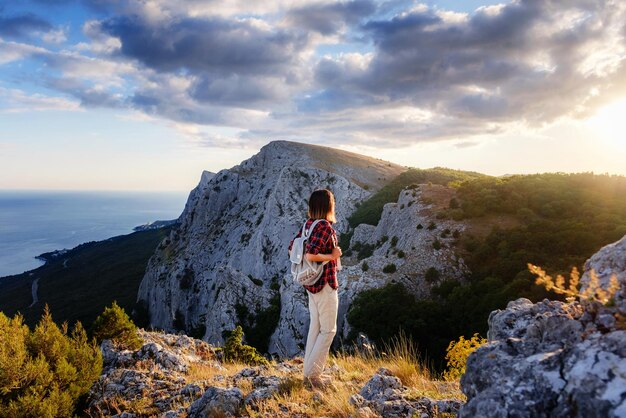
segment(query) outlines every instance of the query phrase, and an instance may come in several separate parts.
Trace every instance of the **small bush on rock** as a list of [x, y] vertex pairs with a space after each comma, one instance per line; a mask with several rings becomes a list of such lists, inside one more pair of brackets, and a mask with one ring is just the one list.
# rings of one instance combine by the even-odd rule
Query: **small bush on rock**
[[242, 363], [250, 365], [265, 365], [269, 363], [254, 347], [242, 343], [243, 337], [243, 331], [242, 327], [238, 325], [230, 334], [225, 343], [223, 350], [223, 357], [225, 361]]
[[397, 269], [395, 264], [388, 264], [383, 268], [383, 272], [386, 273], [392, 273], [396, 272]]
[[435, 282], [440, 278], [440, 274], [438, 270], [434, 267], [430, 267], [426, 272], [425, 274], [425, 278], [427, 282], [431, 284]]
[[447, 380], [455, 380], [460, 378], [464, 374], [466, 369], [467, 359], [471, 353], [479, 347], [487, 342], [487, 340], [481, 337], [476, 333], [467, 341], [462, 335], [458, 341], [451, 341], [446, 351], [447, 369], [444, 373], [444, 378]]
[[101, 315], [97, 317], [93, 324], [93, 335], [100, 344], [104, 339], [109, 339], [119, 346], [126, 349], [135, 350], [139, 349], [143, 344], [143, 340], [137, 335], [137, 328], [123, 309], [114, 301], [111, 307], [106, 307]]

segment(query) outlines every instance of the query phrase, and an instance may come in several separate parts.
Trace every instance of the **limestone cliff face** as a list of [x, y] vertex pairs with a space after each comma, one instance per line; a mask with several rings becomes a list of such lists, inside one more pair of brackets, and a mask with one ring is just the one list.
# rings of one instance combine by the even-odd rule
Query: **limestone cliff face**
[[[345, 314], [350, 304], [358, 294], [364, 290], [381, 287], [390, 282], [402, 283], [406, 288], [418, 297], [427, 297], [432, 286], [445, 279], [461, 280], [469, 271], [462, 258], [457, 255], [454, 249], [455, 238], [454, 231], [463, 232], [466, 226], [460, 222], [436, 219], [431, 210], [427, 199], [422, 198], [423, 188], [444, 188], [444, 186], [422, 185], [401, 191], [397, 203], [389, 203], [384, 206], [381, 218], [377, 226], [362, 224], [355, 228], [350, 244], [350, 248], [363, 248], [368, 246], [373, 249], [373, 254], [344, 269], [344, 289], [341, 293], [339, 323], [344, 337], [349, 333], [349, 325], [345, 320]], [[390, 271], [389, 266], [395, 267], [395, 271]], [[357, 260], [346, 260], [345, 264]]]
[[358, 204], [405, 168], [384, 161], [339, 150], [284, 141], [276, 141], [268, 144], [256, 155], [236, 166], [214, 174], [205, 172], [198, 186], [191, 192], [186, 206], [179, 219], [180, 225], [159, 246], [150, 260], [137, 299], [148, 308], [150, 325], [167, 330], [181, 329], [215, 344], [223, 342], [223, 331], [233, 329], [244, 312], [253, 317], [280, 298], [280, 321], [270, 341], [269, 352], [281, 355], [293, 355], [301, 350], [308, 323], [306, 295], [301, 286], [293, 284], [288, 269], [287, 245], [305, 220], [308, 196], [317, 188], [330, 188], [336, 196], [338, 223], [334, 226], [340, 234], [348, 230], [347, 218]]

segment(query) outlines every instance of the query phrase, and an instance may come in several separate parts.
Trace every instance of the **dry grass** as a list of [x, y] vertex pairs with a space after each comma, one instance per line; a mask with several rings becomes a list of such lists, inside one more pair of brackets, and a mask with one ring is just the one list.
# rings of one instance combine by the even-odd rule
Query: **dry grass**
[[153, 405], [152, 399], [148, 396], [136, 398], [131, 400], [125, 399], [119, 395], [108, 399], [100, 408], [100, 412], [99, 416], [106, 416], [126, 412], [143, 416], [155, 416], [160, 412], [158, 408]]
[[230, 377], [234, 375], [242, 369], [249, 366], [236, 363], [220, 363], [223, 367], [222, 369], [215, 367], [213, 363], [209, 362], [196, 362], [189, 365], [188, 373], [185, 376], [188, 383], [191, 383], [201, 381], [214, 381], [216, 377], [221, 376], [226, 377]]
[[360, 390], [362, 386], [379, 368], [384, 367], [401, 380], [402, 384], [408, 388], [412, 397], [426, 396], [435, 399], [455, 398], [464, 399], [458, 381], [446, 381], [432, 373], [421, 357], [417, 348], [405, 335], [400, 334], [398, 338], [391, 341], [380, 354], [367, 354], [363, 353], [334, 356], [334, 360], [345, 371], [339, 379], [356, 384]]
[[434, 216], [438, 212], [448, 208], [451, 199], [456, 196], [457, 189], [436, 184], [421, 184], [420, 187], [422, 201], [432, 205], [430, 208], [424, 210], [424, 214]]
[[[451, 398], [463, 398], [457, 382], [447, 382], [436, 378], [420, 358], [418, 351], [408, 338], [401, 336], [384, 349], [384, 353], [338, 353], [330, 356], [326, 368], [326, 375], [332, 378], [332, 386], [324, 389], [312, 390], [304, 387], [301, 368], [288, 371], [277, 368], [278, 364], [274, 361], [263, 374], [278, 376], [281, 380], [277, 395], [254, 406], [247, 405], [242, 408], [241, 415], [253, 417], [289, 417], [297, 415], [304, 417], [317, 417], [322, 416], [343, 418], [356, 415], [356, 408], [348, 402], [351, 396], [358, 393], [379, 368], [385, 367], [398, 377], [409, 390], [407, 397], [415, 399], [424, 396], [436, 399]], [[207, 365], [198, 364], [191, 367], [188, 381], [198, 378], [202, 380], [213, 380], [217, 375], [232, 376], [246, 366], [225, 364], [228, 370], [220, 371]], [[239, 379], [237, 385], [245, 395], [253, 389], [251, 379]]]

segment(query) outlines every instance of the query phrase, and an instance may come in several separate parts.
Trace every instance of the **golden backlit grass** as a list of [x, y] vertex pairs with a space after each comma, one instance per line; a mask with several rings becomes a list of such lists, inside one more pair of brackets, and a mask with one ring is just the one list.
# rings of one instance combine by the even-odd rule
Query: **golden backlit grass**
[[278, 393], [272, 398], [259, 403], [256, 407], [246, 406], [242, 412], [244, 416], [256, 417], [271, 416], [290, 416], [298, 414], [314, 417], [318, 416], [347, 417], [356, 415], [356, 409], [349, 401], [351, 395], [359, 393], [361, 389], [380, 367], [384, 367], [390, 370], [409, 390], [407, 397], [414, 399], [425, 396], [436, 399], [453, 398], [464, 399], [459, 387], [458, 381], [446, 381], [436, 376], [424, 365], [415, 346], [405, 336], [401, 336], [379, 353], [338, 353], [330, 356], [326, 368], [325, 375], [331, 377], [332, 385], [324, 389], [311, 390], [305, 387], [302, 380], [301, 370], [287, 373], [275, 369], [276, 363], [272, 363], [267, 373], [279, 376], [282, 380]]
[[222, 376], [226, 378], [233, 376], [241, 370], [250, 366], [238, 363], [219, 363], [223, 368], [216, 368], [214, 362], [198, 362], [190, 364], [186, 376], [187, 383], [192, 383], [202, 381], [214, 382], [217, 376]]

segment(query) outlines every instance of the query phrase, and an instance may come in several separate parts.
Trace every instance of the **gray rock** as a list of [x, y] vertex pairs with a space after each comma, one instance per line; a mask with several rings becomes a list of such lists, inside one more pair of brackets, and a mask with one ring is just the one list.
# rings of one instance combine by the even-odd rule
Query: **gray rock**
[[375, 401], [379, 399], [396, 399], [401, 396], [401, 392], [405, 390], [399, 378], [395, 377], [387, 368], [380, 368], [376, 373], [365, 385], [360, 391], [360, 395], [367, 401]]
[[[460, 410], [459, 417], [626, 417], [626, 331], [620, 328], [615, 316], [619, 313], [620, 305], [604, 306], [597, 302], [567, 303], [545, 300], [534, 305], [524, 298], [508, 303], [507, 309], [493, 312], [489, 318], [489, 342], [472, 353], [468, 359], [466, 372], [461, 379], [461, 386], [469, 401]], [[622, 239], [618, 243], [605, 247], [587, 262], [584, 277], [589, 278], [589, 269], [596, 268], [604, 286], [608, 286], [608, 277], [613, 274], [620, 278], [624, 276], [626, 265], [623, 261], [626, 240]]]
[[615, 302], [622, 314], [626, 314], [626, 236], [620, 240], [604, 247], [591, 257], [585, 264], [585, 270], [581, 278], [581, 282], [583, 290], [588, 286], [591, 276], [591, 270], [593, 270], [597, 276], [602, 287], [607, 289], [612, 276], [616, 277], [620, 285], [620, 289], [615, 298]]
[[417, 399], [411, 399], [407, 397], [407, 390], [402, 384], [400, 380], [391, 373], [388, 369], [380, 368], [361, 390], [359, 394], [352, 395], [349, 402], [357, 407], [359, 412], [364, 408], [368, 408], [385, 418], [415, 417], [414, 416], [427, 418], [432, 417], [436, 417], [443, 412], [456, 413], [461, 404], [461, 400], [443, 400], [437, 401], [426, 397], [422, 397]]
[[188, 418], [203, 418], [217, 416], [237, 416], [240, 408], [243, 402], [243, 394], [239, 388], [229, 388], [209, 387], [201, 398], [192, 403], [188, 410]]
[[191, 397], [195, 397], [199, 396], [202, 392], [202, 388], [199, 386], [195, 384], [189, 384], [180, 389], [180, 394], [184, 396]]
[[187, 366], [180, 357], [173, 353], [163, 349], [163, 347], [156, 343], [149, 343], [142, 346], [136, 355], [138, 359], [144, 360], [149, 358], [154, 360], [158, 365], [165, 369], [174, 370], [181, 372], [185, 372], [187, 370]]
[[361, 407], [357, 409], [356, 414], [352, 417], [357, 418], [375, 418], [380, 417], [380, 415], [373, 411], [371, 408], [367, 407]]
[[[463, 259], [458, 256], [450, 244], [452, 237], [442, 238], [441, 233], [444, 229], [464, 231], [464, 224], [451, 220], [435, 219], [431, 210], [431, 205], [422, 200], [423, 191], [419, 189], [407, 189], [400, 192], [397, 203], [389, 203], [384, 206], [378, 226], [362, 224], [355, 228], [351, 241], [351, 247], [359, 243], [363, 246], [373, 246], [373, 254], [357, 264], [344, 266], [346, 280], [344, 288], [340, 293], [339, 318], [344, 317], [351, 303], [358, 294], [365, 290], [381, 287], [392, 282], [403, 284], [410, 292], [419, 298], [429, 296], [432, 285], [425, 280], [425, 274], [432, 267], [436, 268], [441, 277], [463, 281], [465, 276], [469, 271]], [[340, 321], [339, 328], [343, 337], [347, 337], [351, 330], [347, 321]], [[395, 264], [397, 271], [391, 274], [382, 271], [387, 264]], [[434, 250], [432, 243], [438, 239], [442, 245], [441, 250]], [[438, 225], [433, 231], [427, 228], [431, 221]], [[363, 263], [367, 263], [369, 269], [365, 272], [361, 271]], [[422, 187], [444, 188], [444, 186], [434, 185]], [[398, 257], [400, 251], [404, 252], [404, 257]], [[424, 226], [421, 230], [415, 227], [420, 224]], [[392, 241], [395, 236], [397, 240], [394, 246]]]
[[204, 392], [201, 381], [196, 384], [187, 384], [187, 372], [190, 365], [199, 363], [204, 367], [210, 366], [219, 370], [224, 368], [213, 360], [215, 349], [205, 342], [187, 337], [137, 330], [145, 344], [137, 351], [119, 350], [109, 341], [104, 341], [101, 346], [106, 361], [101, 375], [90, 391], [87, 412], [90, 416], [109, 416], [117, 412], [115, 405], [120, 401], [131, 402], [141, 399], [148, 401], [150, 410], [157, 411], [159, 416], [186, 416], [186, 408], [181, 410], [181, 404], [186, 404], [200, 397]]

